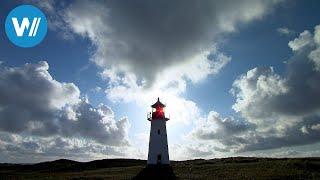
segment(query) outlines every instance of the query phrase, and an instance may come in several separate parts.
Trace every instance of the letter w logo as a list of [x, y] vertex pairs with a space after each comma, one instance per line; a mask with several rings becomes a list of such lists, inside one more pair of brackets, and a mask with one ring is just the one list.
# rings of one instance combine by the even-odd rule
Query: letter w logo
[[37, 33], [37, 32], [41, 18], [39, 17], [38, 19], [37, 17], [33, 18], [32, 25], [31, 23], [31, 28], [29, 29], [30, 23], [29, 19], [25, 17], [23, 19], [21, 24], [19, 25], [18, 21], [16, 17], [13, 17], [12, 20], [12, 22], [14, 26], [17, 36], [20, 37], [24, 35], [25, 29], [29, 30], [29, 32], [28, 36], [30, 37], [32, 36], [34, 37]]

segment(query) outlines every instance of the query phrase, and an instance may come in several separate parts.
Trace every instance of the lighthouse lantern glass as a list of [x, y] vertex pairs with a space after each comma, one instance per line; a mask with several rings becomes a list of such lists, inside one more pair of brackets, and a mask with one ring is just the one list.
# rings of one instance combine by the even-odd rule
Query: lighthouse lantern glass
[[157, 106], [152, 114], [152, 118], [155, 119], [161, 119], [165, 117], [164, 112], [164, 111], [163, 107], [159, 106]]

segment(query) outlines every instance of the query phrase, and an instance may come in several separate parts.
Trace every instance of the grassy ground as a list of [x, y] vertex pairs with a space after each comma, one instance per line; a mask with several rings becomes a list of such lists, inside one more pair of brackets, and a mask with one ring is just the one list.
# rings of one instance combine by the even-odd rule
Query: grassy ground
[[[279, 159], [261, 158], [241, 158], [230, 158], [206, 160], [196, 160], [173, 162], [171, 163], [174, 175], [179, 179], [320, 179], [320, 158]], [[62, 160], [31, 165], [16, 165], [0, 164], [0, 179], [132, 179], [144, 170], [146, 161], [140, 160], [126, 160], [116, 159], [114, 160], [101, 160], [83, 163], [74, 161]], [[158, 178], [162, 175], [157, 175]]]

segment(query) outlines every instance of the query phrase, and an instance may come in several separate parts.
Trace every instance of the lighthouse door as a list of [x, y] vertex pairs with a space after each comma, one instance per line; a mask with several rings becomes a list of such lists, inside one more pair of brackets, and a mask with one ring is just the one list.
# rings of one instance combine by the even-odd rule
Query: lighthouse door
[[158, 154], [157, 159], [157, 163], [158, 165], [161, 164], [161, 154]]

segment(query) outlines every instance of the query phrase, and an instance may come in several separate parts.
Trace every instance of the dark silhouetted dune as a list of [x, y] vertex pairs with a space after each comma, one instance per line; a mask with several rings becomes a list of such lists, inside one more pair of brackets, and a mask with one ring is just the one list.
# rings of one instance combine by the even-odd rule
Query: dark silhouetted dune
[[214, 159], [206, 160], [200, 159], [184, 161], [175, 161], [171, 162], [171, 167], [154, 168], [145, 168], [146, 161], [133, 159], [110, 159], [96, 160], [88, 162], [80, 162], [64, 159], [34, 164], [0, 164], [0, 179], [176, 179], [174, 178], [183, 179], [281, 179], [320, 179], [320, 158], [266, 158], [244, 157], [232, 157], [228, 158]]

